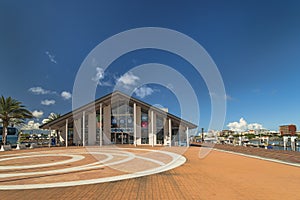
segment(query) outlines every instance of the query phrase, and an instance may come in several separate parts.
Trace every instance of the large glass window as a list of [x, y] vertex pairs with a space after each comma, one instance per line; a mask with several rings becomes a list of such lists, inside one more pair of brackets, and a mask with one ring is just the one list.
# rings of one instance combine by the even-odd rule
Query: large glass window
[[157, 115], [156, 124], [156, 129], [157, 127], [156, 133], [157, 135], [156, 136], [157, 144], [164, 144], [164, 119], [162, 117], [158, 116]]
[[73, 141], [73, 136], [74, 130], [73, 132], [73, 127], [68, 127], [68, 145], [75, 145]]
[[132, 105], [128, 105], [128, 101], [117, 101], [112, 104], [111, 119], [111, 142], [118, 144], [133, 144], [133, 109]]
[[[103, 114], [103, 110], [102, 113], [102, 119], [100, 123], [100, 112], [96, 113], [96, 124], [97, 122], [96, 127], [96, 144], [100, 144], [100, 127], [103, 131], [103, 119], [104, 115]], [[103, 133], [102, 134], [103, 136]]]

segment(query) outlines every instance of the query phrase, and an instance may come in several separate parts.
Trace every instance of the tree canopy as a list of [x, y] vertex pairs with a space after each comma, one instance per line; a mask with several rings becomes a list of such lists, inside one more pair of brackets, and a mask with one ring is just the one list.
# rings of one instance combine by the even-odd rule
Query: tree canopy
[[4, 98], [6, 97], [2, 96], [1, 95], [0, 102], [0, 118], [2, 122], [3, 127], [2, 138], [2, 143], [6, 145], [7, 128], [9, 125], [13, 126], [17, 124], [24, 123], [25, 119], [29, 119], [33, 117], [32, 113], [28, 110], [26, 108], [21, 102], [11, 97]]

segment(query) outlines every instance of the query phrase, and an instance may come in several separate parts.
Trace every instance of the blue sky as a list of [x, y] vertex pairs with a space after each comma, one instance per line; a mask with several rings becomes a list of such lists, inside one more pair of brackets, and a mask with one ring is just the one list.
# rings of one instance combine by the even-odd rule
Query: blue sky
[[[224, 129], [229, 122], [239, 121], [242, 117], [249, 123], [258, 123], [267, 129], [277, 130], [279, 125], [292, 123], [300, 126], [299, 90], [300, 86], [299, 76], [300, 52], [300, 3], [295, 1], [154, 1], [13, 1], [0, 0], [0, 22], [1, 26], [0, 37], [0, 95], [11, 96], [21, 101], [31, 110], [41, 115], [35, 122], [40, 122], [52, 112], [63, 114], [72, 110], [72, 95], [74, 81], [81, 64], [91, 50], [104, 40], [118, 33], [129, 29], [143, 27], [162, 27], [172, 29], [188, 35], [204, 47], [216, 64], [222, 76], [227, 94], [227, 110]], [[201, 114], [199, 126], [207, 129], [211, 114], [211, 104], [208, 90], [202, 78], [196, 75], [187, 62], [170, 53], [149, 49], [129, 53], [119, 58], [104, 72], [104, 76], [97, 88], [96, 98], [112, 91], [114, 84], [127, 72], [135, 66], [147, 63], [162, 63], [172, 67], [184, 75], [190, 82], [197, 94]], [[175, 96], [167, 87], [151, 84], [142, 88], [135, 96], [151, 104], [159, 104], [168, 108], [171, 113], [180, 116], [179, 103]]]

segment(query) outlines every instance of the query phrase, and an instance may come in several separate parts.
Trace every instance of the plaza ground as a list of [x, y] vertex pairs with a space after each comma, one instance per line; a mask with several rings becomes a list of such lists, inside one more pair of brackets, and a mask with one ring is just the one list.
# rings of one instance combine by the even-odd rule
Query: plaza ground
[[[237, 155], [225, 152], [221, 152], [213, 150], [205, 157], [200, 159], [199, 154], [205, 148], [197, 147], [191, 147], [183, 154], [187, 160], [183, 165], [174, 169], [164, 172], [147, 176], [119, 181], [87, 185], [68, 187], [63, 187], [44, 189], [16, 190], [0, 190], [0, 199], [283, 199], [300, 199], [300, 168], [283, 164]], [[34, 150], [25, 150], [21, 152], [47, 151], [50, 149], [36, 149]], [[66, 177], [79, 176], [75, 172], [66, 174]], [[71, 148], [75, 151], [86, 151], [81, 147], [77, 148]], [[4, 155], [10, 153], [21, 153], [19, 151], [1, 153], [0, 155]], [[116, 169], [111, 169], [108, 173], [117, 174]], [[67, 152], [71, 149], [58, 148], [63, 152]], [[1, 180], [0, 184], [5, 185], [7, 180]], [[141, 147], [147, 149], [151, 149], [151, 147]], [[25, 183], [27, 177], [23, 177]], [[296, 159], [298, 159], [298, 155], [295, 155]], [[270, 151], [266, 150], [266, 154]], [[261, 156], [265, 156], [262, 152]], [[251, 149], [246, 150], [251, 152]], [[257, 149], [252, 150], [257, 152]], [[40, 159], [41, 164], [43, 159]]]

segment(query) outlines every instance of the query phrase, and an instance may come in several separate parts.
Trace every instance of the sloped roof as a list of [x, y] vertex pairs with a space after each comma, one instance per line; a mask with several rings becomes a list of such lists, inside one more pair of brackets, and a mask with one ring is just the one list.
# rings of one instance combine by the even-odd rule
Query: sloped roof
[[54, 128], [63, 126], [65, 123], [66, 118], [70, 121], [68, 122], [73, 121], [73, 116], [79, 115], [84, 111], [91, 111], [96, 109], [100, 104], [101, 103], [105, 105], [108, 104], [114, 100], [111, 99], [117, 99], [121, 98], [133, 102], [142, 107], [147, 108], [149, 109], [150, 107], [156, 112], [166, 116], [172, 119], [180, 122], [192, 129], [197, 128], [197, 125], [182, 119], [170, 113], [166, 112], [159, 108], [153, 106], [147, 103], [118, 91], [114, 91], [114, 92], [108, 94], [100, 98], [96, 99], [96, 100], [78, 108], [73, 111], [69, 112], [54, 120], [46, 123], [39, 127], [43, 129]]

